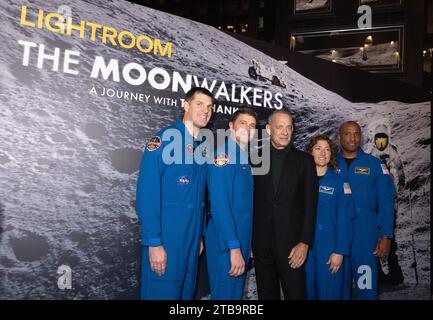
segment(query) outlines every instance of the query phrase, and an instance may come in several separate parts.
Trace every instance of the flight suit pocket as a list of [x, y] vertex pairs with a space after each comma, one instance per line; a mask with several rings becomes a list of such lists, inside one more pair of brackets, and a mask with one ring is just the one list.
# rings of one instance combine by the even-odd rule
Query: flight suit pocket
[[162, 243], [167, 255], [167, 264], [165, 274], [160, 276], [153, 272], [151, 274], [151, 278], [155, 280], [159, 280], [174, 281], [182, 279], [187, 266], [188, 256], [188, 244], [192, 242], [190, 238], [193, 236], [189, 227], [190, 223], [189, 221], [192, 214], [192, 206], [181, 203], [163, 203], [162, 208], [161, 226], [162, 230]]

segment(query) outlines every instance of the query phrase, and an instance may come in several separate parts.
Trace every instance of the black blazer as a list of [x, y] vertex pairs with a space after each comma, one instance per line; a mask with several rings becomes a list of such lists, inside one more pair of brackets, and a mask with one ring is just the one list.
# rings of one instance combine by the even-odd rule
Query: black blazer
[[318, 180], [314, 160], [311, 155], [297, 149], [292, 144], [289, 151], [284, 158], [277, 192], [274, 191], [270, 169], [266, 175], [253, 176], [255, 185], [253, 231], [253, 255], [267, 255], [272, 247], [280, 259], [286, 259], [294, 246], [300, 242], [306, 243], [311, 247], [315, 230], [318, 195]]

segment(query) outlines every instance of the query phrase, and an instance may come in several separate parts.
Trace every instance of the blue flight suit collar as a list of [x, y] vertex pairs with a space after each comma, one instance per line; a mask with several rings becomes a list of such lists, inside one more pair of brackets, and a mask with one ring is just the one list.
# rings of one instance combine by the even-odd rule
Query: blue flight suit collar
[[203, 135], [199, 132], [196, 139], [193, 137], [186, 127], [184, 122], [183, 122], [182, 118], [177, 118], [176, 123], [175, 121], [174, 127], [178, 129], [182, 134], [185, 138], [186, 143], [191, 142], [193, 142], [194, 146], [195, 146], [201, 143], [203, 139]]
[[236, 157], [236, 163], [244, 164], [248, 164], [248, 153], [246, 150], [242, 150], [238, 143], [231, 137], [229, 137], [227, 142], [229, 155], [234, 153]]
[[203, 136], [200, 131], [195, 139], [191, 134], [186, 127], [184, 122], [183, 122], [182, 118], [177, 118], [175, 124], [174, 122], [174, 127], [180, 130], [181, 133], [182, 131], [182, 135], [188, 135], [188, 138], [190, 138], [194, 140], [195, 141], [201, 141], [203, 138]]
[[187, 132], [185, 125], [182, 120], [182, 118], [177, 118], [175, 124], [173, 125], [184, 133], [186, 130]]
[[336, 173], [331, 165], [328, 165], [327, 171], [326, 172], [323, 176], [319, 177], [319, 184], [320, 186], [325, 185], [335, 185], [335, 182], [338, 178], [338, 174]]
[[331, 178], [335, 177], [336, 173], [334, 171], [333, 167], [330, 165], [329, 164], [326, 172], [321, 178], [323, 179], [326, 178]]
[[182, 119], [180, 118], [178, 118], [175, 123], [174, 126], [176, 128], [180, 130], [183, 136], [189, 136], [187, 137], [194, 140], [194, 138], [187, 129]]
[[[352, 163], [356, 161], [356, 160], [360, 160], [364, 158], [366, 154], [361, 148], [358, 148], [357, 153], [355, 157], [352, 162]], [[342, 153], [341, 148], [340, 151], [337, 156], [337, 160], [342, 163], [346, 164], [345, 160]]]

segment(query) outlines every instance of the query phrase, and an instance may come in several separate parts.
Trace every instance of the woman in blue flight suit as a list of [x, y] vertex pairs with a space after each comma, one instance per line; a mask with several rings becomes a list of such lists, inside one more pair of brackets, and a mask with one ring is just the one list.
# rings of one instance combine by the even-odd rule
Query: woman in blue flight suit
[[230, 121], [230, 128], [231, 134], [225, 143], [216, 150], [213, 164], [209, 164], [208, 173], [208, 187], [211, 207], [209, 220], [206, 231], [205, 239], [207, 262], [211, 294], [211, 300], [240, 300], [243, 296], [243, 291], [247, 273], [246, 268], [251, 249], [253, 202], [253, 180], [251, 168], [248, 162], [248, 153], [246, 149], [248, 142], [252, 139], [256, 125], [256, 113], [251, 109], [243, 107], [237, 110]]
[[338, 148], [326, 135], [320, 135], [312, 139], [306, 148], [307, 152], [313, 155], [319, 180], [319, 191], [318, 208], [315, 234], [313, 244], [309, 251], [306, 264], [307, 299], [334, 300], [350, 299], [347, 293], [351, 291], [344, 287], [350, 287], [351, 283], [345, 283], [343, 275], [344, 270], [343, 266], [349, 256], [353, 233], [353, 223], [354, 213], [351, 196], [351, 190], [349, 184], [345, 182], [336, 165], [336, 159]]

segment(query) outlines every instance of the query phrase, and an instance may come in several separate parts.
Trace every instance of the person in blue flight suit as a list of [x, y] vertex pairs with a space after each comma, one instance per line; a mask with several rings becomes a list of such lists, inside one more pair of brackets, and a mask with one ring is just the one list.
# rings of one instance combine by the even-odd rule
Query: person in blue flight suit
[[208, 175], [208, 186], [210, 201], [210, 216], [206, 231], [205, 241], [211, 296], [212, 300], [242, 300], [244, 286], [246, 278], [246, 264], [250, 255], [251, 247], [253, 204], [253, 178], [251, 168], [248, 161], [248, 144], [254, 136], [257, 119], [257, 115], [251, 108], [241, 107], [233, 115], [229, 123], [230, 131], [230, 136], [225, 143], [216, 150], [213, 164], [209, 164]]
[[351, 249], [350, 262], [351, 268], [345, 273], [349, 280], [353, 273], [356, 299], [365, 300], [376, 300], [378, 295], [378, 258], [383, 258], [388, 256], [394, 231], [394, 203], [396, 195], [396, 191], [388, 169], [379, 159], [364, 152], [360, 147], [362, 139], [361, 129], [358, 123], [353, 121], [347, 121], [340, 126], [338, 137], [341, 145], [341, 150], [337, 158], [340, 169], [351, 186], [356, 217], [354, 221], [354, 235]]
[[136, 209], [141, 226], [143, 252], [142, 259], [141, 298], [154, 300], [161, 299], [189, 300], [193, 298], [196, 280], [198, 258], [203, 246], [201, 242], [201, 236], [203, 227], [205, 194], [207, 174], [206, 159], [211, 156], [206, 142], [201, 143], [200, 129], [206, 126], [211, 117], [214, 100], [213, 96], [207, 89], [196, 87], [187, 92], [184, 101], [184, 114], [183, 119], [179, 119], [172, 125], [161, 130], [147, 142], [142, 160], [138, 179], [136, 197]]
[[343, 287], [350, 287], [351, 283], [343, 278], [344, 264], [348, 263], [347, 259], [349, 255], [353, 236], [353, 224], [354, 212], [350, 186], [339, 172], [336, 158], [339, 148], [325, 135], [320, 135], [313, 138], [306, 148], [306, 152], [313, 155], [319, 180], [319, 192], [315, 234], [312, 246], [309, 250], [306, 265], [306, 277], [307, 299], [312, 300], [347, 300], [351, 297]]

